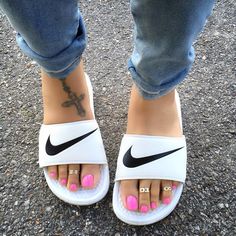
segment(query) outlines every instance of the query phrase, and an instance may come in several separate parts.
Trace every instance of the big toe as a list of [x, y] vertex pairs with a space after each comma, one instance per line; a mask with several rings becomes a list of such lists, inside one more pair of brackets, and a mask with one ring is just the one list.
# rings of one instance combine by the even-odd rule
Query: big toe
[[90, 189], [96, 187], [100, 179], [100, 165], [90, 164], [84, 164], [82, 165], [81, 176], [81, 186], [84, 188]]
[[138, 200], [138, 180], [122, 180], [120, 186], [120, 192], [122, 201], [125, 208], [131, 211], [137, 211], [139, 207]]

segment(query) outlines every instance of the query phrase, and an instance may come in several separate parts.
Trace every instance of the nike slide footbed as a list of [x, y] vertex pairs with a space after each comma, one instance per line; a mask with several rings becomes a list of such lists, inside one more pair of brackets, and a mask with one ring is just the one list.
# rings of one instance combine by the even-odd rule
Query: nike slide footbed
[[[115, 182], [113, 193], [113, 209], [118, 218], [127, 223], [133, 225], [148, 225], [160, 221], [171, 213], [176, 206], [181, 196], [186, 176], [187, 154], [185, 136], [179, 137], [149, 136], [150, 135], [135, 135], [125, 134], [122, 140], [118, 158]], [[120, 181], [129, 179], [159, 179], [172, 180], [181, 182], [177, 188], [173, 191], [172, 195], [173, 195], [171, 203], [167, 205], [161, 204], [157, 208], [146, 213], [142, 213], [137, 211], [128, 211], [123, 205], [120, 195]], [[176, 100], [179, 110], [179, 115], [181, 119], [180, 104], [178, 95], [176, 92]]]
[[[44, 173], [48, 186], [55, 195], [62, 200], [70, 204], [79, 205], [89, 205], [97, 202], [105, 196], [109, 188], [109, 171], [106, 156], [100, 131], [96, 120], [87, 120], [85, 121], [81, 121], [68, 123], [47, 125], [42, 125], [40, 130], [39, 139], [39, 165], [44, 169]], [[47, 172], [47, 166], [58, 165], [62, 164], [97, 164], [101, 165], [101, 176], [98, 185], [92, 189], [83, 189], [81, 186], [78, 191], [74, 192], [69, 191], [66, 187], [61, 185], [57, 180], [50, 178]], [[90, 104], [93, 110], [93, 96], [91, 82], [86, 74], [86, 79], [89, 91], [90, 99]]]

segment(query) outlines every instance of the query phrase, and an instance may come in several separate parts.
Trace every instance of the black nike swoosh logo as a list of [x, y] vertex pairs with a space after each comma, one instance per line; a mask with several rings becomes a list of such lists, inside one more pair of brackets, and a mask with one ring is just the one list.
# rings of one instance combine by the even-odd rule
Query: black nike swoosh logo
[[125, 154], [123, 158], [123, 163], [126, 167], [131, 168], [137, 167], [151, 162], [169, 155], [183, 148], [184, 147], [179, 148], [169, 151], [153, 155], [139, 158], [136, 158], [132, 156], [131, 151], [132, 145], [127, 152]]
[[63, 151], [77, 143], [81, 141], [96, 131], [97, 129], [94, 130], [81, 136], [66, 142], [59, 145], [52, 145], [50, 139], [50, 134], [48, 138], [48, 139], [46, 143], [46, 153], [51, 156], [54, 155], [55, 155]]

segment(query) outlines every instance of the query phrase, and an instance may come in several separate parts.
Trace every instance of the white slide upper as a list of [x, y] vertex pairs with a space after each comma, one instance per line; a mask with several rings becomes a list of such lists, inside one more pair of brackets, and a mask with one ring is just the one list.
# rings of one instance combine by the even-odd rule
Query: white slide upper
[[[39, 139], [39, 163], [40, 167], [44, 168], [44, 174], [49, 187], [57, 197], [68, 203], [76, 205], [89, 205], [97, 202], [105, 196], [109, 188], [109, 170], [101, 134], [96, 120], [87, 120], [83, 121], [80, 121], [68, 123], [47, 125], [42, 125], [40, 130]], [[63, 164], [97, 164], [101, 165], [101, 174], [99, 183], [95, 188], [90, 190], [80, 187], [78, 191], [74, 192], [69, 191], [66, 187], [61, 185], [57, 180], [50, 178], [47, 172], [47, 166], [56, 165], [60, 165]], [[86, 78], [89, 90], [91, 106], [93, 110], [92, 93], [92, 87], [87, 75]]]
[[116, 181], [127, 179], [162, 179], [173, 180], [181, 182], [184, 182], [186, 175], [186, 148], [185, 137], [174, 138], [168, 137], [155, 136], [137, 135], [133, 135], [126, 134], [122, 139], [120, 153], [119, 154], [117, 166]]
[[85, 120], [87, 121], [82, 121], [67, 123], [51, 125], [42, 125], [40, 131], [39, 141], [40, 145], [39, 150], [39, 161], [40, 167], [44, 167], [53, 165], [74, 164], [107, 164], [105, 152], [99, 128], [96, 120]]

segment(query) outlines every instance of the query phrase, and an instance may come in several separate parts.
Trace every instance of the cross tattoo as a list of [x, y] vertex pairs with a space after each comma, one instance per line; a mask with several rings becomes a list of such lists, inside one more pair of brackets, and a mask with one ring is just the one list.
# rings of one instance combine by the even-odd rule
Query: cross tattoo
[[67, 92], [69, 98], [70, 99], [61, 104], [64, 107], [69, 107], [74, 105], [75, 106], [78, 113], [78, 115], [82, 116], [82, 117], [86, 115], [86, 112], [81, 103], [85, 96], [85, 94], [82, 94], [78, 96], [77, 97], [76, 93], [72, 92], [70, 88], [66, 83], [65, 80], [62, 80], [62, 83], [64, 91]]

